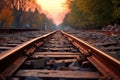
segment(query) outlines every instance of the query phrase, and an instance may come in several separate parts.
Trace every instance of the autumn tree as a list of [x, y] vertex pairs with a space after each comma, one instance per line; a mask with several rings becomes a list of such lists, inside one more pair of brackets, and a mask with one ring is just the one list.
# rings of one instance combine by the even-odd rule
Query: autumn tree
[[21, 17], [23, 13], [29, 11], [29, 10], [33, 12], [34, 12], [36, 8], [39, 9], [40, 8], [38, 4], [37, 6], [36, 0], [0, 0], [0, 4], [2, 4], [2, 6], [0, 6], [0, 12], [1, 14], [1, 9], [5, 7], [12, 9], [14, 12], [15, 19], [14, 22], [14, 26], [18, 27], [19, 29], [21, 26]]
[[[74, 26], [82, 28], [101, 28], [101, 27], [110, 23], [113, 21], [113, 17], [114, 7], [113, 0], [68, 0], [67, 3], [67, 4], [71, 11], [70, 13], [70, 17], [72, 17], [73, 21], [71, 22], [75, 23]], [[117, 13], [119, 13], [118, 11], [117, 9]], [[68, 20], [67, 22], [69, 22], [69, 18]], [[68, 25], [71, 24], [70, 22]], [[66, 21], [64, 22], [65, 24], [66, 22]]]
[[46, 23], [48, 25], [46, 26], [51, 26], [52, 25], [51, 20], [48, 20], [46, 16], [44, 14], [40, 14], [37, 9], [36, 9], [34, 13], [30, 11], [26, 12], [25, 11], [21, 17], [21, 20], [22, 26], [26, 27], [24, 26], [26, 26], [30, 28], [35, 28], [33, 29], [37, 28], [40, 29], [44, 29]]
[[3, 28], [8, 29], [11, 24], [12, 24], [14, 20], [13, 11], [10, 9], [5, 7], [3, 8], [2, 9], [0, 15], [0, 28]]

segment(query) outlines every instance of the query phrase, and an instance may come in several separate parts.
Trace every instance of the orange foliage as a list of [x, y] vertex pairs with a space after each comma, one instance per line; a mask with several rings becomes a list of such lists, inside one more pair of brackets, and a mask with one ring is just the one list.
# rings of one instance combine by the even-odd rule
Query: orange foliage
[[2, 24], [2, 28], [4, 28], [8, 29], [13, 22], [14, 20], [13, 12], [8, 8], [4, 7], [6, 8], [3, 8], [0, 14], [0, 20], [3, 25]]

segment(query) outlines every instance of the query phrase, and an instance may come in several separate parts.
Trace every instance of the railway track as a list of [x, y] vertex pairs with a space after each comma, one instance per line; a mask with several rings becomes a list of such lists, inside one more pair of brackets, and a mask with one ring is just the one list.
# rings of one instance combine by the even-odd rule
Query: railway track
[[86, 43], [80, 39], [77, 38], [73, 36], [62, 31], [55, 31], [51, 32], [42, 36], [35, 38], [20, 45], [10, 50], [0, 54], [0, 80], [29, 80], [33, 79], [40, 80], [78, 80], [78, 79], [83, 80], [119, 80], [120, 78], [120, 72], [119, 74], [120, 68], [120, 62], [101, 51]]
[[[69, 33], [71, 34], [78, 37], [79, 38], [83, 40], [88, 43], [104, 52], [109, 55], [120, 61], [120, 53], [119, 55], [120, 51], [120, 34], [106, 35], [110, 33], [112, 32], [108, 31], [109, 32], [105, 31], [97, 31], [99, 32], [95, 31], [89, 31], [91, 32], [87, 31], [82, 32], [78, 31], [78, 32], [71, 33], [73, 32]], [[108, 33], [106, 34], [104, 33]]]

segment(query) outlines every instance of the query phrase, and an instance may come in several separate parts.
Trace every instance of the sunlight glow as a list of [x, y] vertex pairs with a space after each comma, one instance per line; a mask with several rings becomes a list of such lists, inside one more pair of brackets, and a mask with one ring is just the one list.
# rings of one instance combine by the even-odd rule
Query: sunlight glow
[[66, 0], [37, 0], [37, 2], [41, 7], [43, 12], [48, 18], [53, 20], [53, 21], [57, 26], [62, 23], [65, 16], [69, 11], [67, 8], [63, 7], [63, 3], [64, 4]]

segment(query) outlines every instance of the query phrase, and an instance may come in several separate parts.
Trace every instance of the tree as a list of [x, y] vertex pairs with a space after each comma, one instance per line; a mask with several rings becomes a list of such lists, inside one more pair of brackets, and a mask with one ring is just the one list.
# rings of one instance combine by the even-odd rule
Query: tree
[[50, 20], [48, 20], [44, 14], [39, 14], [39, 12], [37, 10], [36, 8], [36, 11], [34, 13], [30, 11], [26, 12], [25, 11], [21, 17], [21, 22], [23, 27], [24, 26], [25, 28], [26, 24], [29, 28], [35, 28], [44, 29], [46, 23], [48, 25], [46, 26], [51, 26], [52, 25]]
[[118, 0], [113, 0], [114, 7], [113, 18], [115, 23], [120, 24], [120, 1]]
[[2, 8], [6, 7], [12, 9], [14, 12], [15, 19], [14, 22], [14, 26], [18, 27], [19, 29], [21, 26], [21, 17], [24, 12], [27, 11], [31, 10], [33, 13], [37, 7], [37, 9], [41, 8], [37, 5], [36, 0], [0, 0], [0, 4], [2, 4], [2, 7], [0, 7], [0, 12]]
[[14, 19], [13, 12], [11, 9], [4, 7], [6, 8], [2, 8], [0, 15], [0, 28], [3, 28], [8, 29], [11, 24], [12, 24]]
[[82, 28], [98, 28], [102, 27], [102, 26], [110, 23], [111, 21], [112, 23], [113, 17], [112, 19], [113, 9], [113, 5], [112, 0], [68, 0], [67, 3], [67, 5], [70, 5], [68, 6], [71, 10], [71, 14], [70, 12], [71, 16], [69, 17], [73, 17], [73, 18], [76, 22], [77, 23], [73, 26], [76, 26]]

